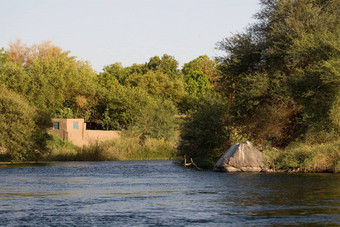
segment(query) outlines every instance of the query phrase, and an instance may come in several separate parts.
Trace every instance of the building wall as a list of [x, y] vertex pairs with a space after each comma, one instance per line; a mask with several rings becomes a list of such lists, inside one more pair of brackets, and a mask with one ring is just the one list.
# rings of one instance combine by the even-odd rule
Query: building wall
[[83, 145], [95, 144], [97, 142], [104, 141], [120, 137], [120, 131], [113, 131], [95, 130], [87, 130], [86, 129], [85, 134], [83, 141], [84, 144]]
[[53, 124], [59, 123], [59, 129], [55, 129], [55, 125], [50, 129], [50, 133], [55, 134], [62, 138], [62, 139], [70, 141], [77, 146], [81, 146], [93, 144], [107, 140], [120, 137], [120, 131], [114, 131], [92, 130], [86, 130], [86, 123], [84, 123], [84, 119], [52, 119]]

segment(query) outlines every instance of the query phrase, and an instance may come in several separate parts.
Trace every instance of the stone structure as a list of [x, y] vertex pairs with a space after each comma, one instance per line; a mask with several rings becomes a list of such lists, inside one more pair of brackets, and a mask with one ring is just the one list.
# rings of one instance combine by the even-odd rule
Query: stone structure
[[78, 146], [84, 146], [107, 140], [120, 137], [120, 131], [116, 131], [94, 130], [86, 130], [86, 123], [84, 123], [84, 119], [52, 119], [53, 127], [49, 131], [50, 133], [55, 134], [61, 137], [62, 139], [67, 140]]
[[257, 172], [261, 171], [264, 167], [265, 160], [263, 154], [254, 147], [248, 140], [247, 142], [240, 144], [236, 144], [230, 147], [225, 153], [217, 162], [214, 167], [214, 171], [232, 172], [241, 171], [257, 171]]

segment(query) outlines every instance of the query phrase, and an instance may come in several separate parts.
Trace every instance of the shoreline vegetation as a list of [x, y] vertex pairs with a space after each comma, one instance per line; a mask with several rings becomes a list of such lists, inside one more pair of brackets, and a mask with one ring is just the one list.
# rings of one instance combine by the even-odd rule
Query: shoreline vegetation
[[123, 137], [95, 144], [80, 148], [67, 141], [61, 140], [58, 136], [54, 136], [53, 141], [47, 146], [50, 150], [49, 154], [42, 158], [43, 160], [50, 161], [115, 161], [138, 160], [168, 160], [173, 158], [176, 152], [173, 143], [172, 143], [163, 139], [147, 138], [142, 143], [140, 138], [128, 135]]
[[44, 155], [35, 160], [17, 161], [10, 161], [9, 157], [6, 159], [0, 159], [0, 164], [7, 164], [11, 163], [15, 164], [26, 163], [40, 163], [58, 161], [116, 161], [149, 160], [170, 160], [174, 159], [176, 152], [174, 145], [170, 142], [163, 139], [145, 139], [142, 144], [140, 139], [135, 137], [127, 137], [119, 138], [83, 147], [79, 147], [68, 141], [63, 140], [55, 135], [51, 135], [51, 139], [48, 141], [47, 146], [48, 152]]
[[[211, 169], [222, 154], [233, 144], [250, 141], [265, 155], [268, 169], [275, 172], [340, 172], [340, 0], [321, 1], [317, 0], [277, 1], [261, 0], [262, 9], [255, 15], [257, 21], [242, 32], [226, 38], [216, 44], [223, 55], [213, 59], [203, 55], [185, 64], [180, 70], [176, 58], [167, 54], [152, 57], [146, 62], [125, 67], [118, 62], [103, 67], [103, 72], [96, 73], [88, 62], [78, 60], [65, 51], [49, 42], [28, 46], [19, 40], [10, 43], [8, 48], [0, 48], [0, 162], [61, 161], [149, 160], [180, 160], [185, 157], [204, 169]], [[83, 118], [90, 130], [119, 130], [124, 133], [121, 138], [81, 148], [48, 133], [52, 118]]]
[[[140, 139], [128, 133], [121, 138], [115, 139], [81, 148], [72, 144], [71, 142], [63, 140], [56, 135], [52, 135], [47, 145], [49, 152], [37, 160], [15, 161], [10, 161], [9, 157], [0, 159], [0, 165], [43, 164], [53, 162], [74, 161], [78, 162], [85, 161], [131, 161], [154, 160], [172, 160], [177, 163], [181, 163], [183, 157], [178, 156], [175, 144], [163, 139], [146, 139], [142, 144]], [[334, 141], [329, 143], [316, 144], [300, 143], [292, 144], [284, 150], [271, 150], [267, 149], [262, 151], [265, 155], [266, 163], [265, 169], [260, 172], [273, 173], [340, 173], [339, 153], [340, 147], [340, 141]]]
[[[159, 139], [147, 139], [142, 145], [140, 138], [133, 137], [125, 135], [123, 138], [115, 139], [81, 148], [74, 145], [70, 141], [65, 141], [55, 135], [51, 135], [51, 139], [48, 144], [49, 153], [37, 160], [31, 161], [13, 161], [0, 159], [0, 165], [9, 165], [44, 164], [53, 162], [74, 161], [78, 162], [85, 161], [128, 161], [163, 160], [172, 160], [180, 164], [182, 157], [177, 156], [177, 150], [173, 143]], [[340, 173], [340, 168], [339, 159], [340, 141], [334, 141], [334, 142], [315, 145], [300, 143], [293, 144], [285, 150], [263, 150], [266, 160], [266, 165], [262, 172], [269, 173]]]

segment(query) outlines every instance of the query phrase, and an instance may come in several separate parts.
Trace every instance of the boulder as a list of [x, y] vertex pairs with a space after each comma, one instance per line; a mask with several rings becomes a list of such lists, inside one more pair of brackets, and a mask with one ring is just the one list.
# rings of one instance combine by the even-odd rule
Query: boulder
[[247, 141], [247, 142], [240, 144], [236, 144], [230, 147], [221, 157], [217, 162], [214, 167], [214, 171], [228, 172], [247, 171], [253, 171], [258, 172], [263, 170], [265, 161], [263, 153], [258, 150], [253, 146], [251, 142]]

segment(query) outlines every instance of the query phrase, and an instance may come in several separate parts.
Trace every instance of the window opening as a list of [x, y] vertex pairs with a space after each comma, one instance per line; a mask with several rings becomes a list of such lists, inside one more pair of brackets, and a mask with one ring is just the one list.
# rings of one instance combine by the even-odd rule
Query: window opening
[[53, 129], [58, 130], [59, 130], [59, 122], [53, 122]]

